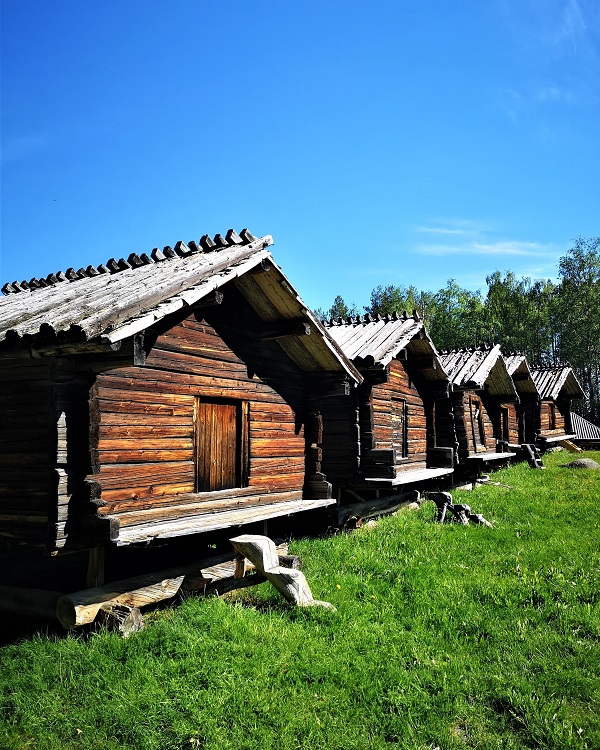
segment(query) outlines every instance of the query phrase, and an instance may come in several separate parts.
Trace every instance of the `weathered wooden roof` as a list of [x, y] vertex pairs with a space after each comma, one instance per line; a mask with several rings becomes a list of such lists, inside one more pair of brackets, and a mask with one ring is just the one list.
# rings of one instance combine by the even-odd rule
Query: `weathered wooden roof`
[[[280, 345], [304, 371], [342, 371], [359, 383], [363, 378], [331, 339], [274, 261], [268, 249], [273, 242], [270, 236], [255, 238], [247, 229], [239, 233], [229, 230], [225, 236], [217, 235], [212, 239], [206, 235], [198, 242], [177, 242], [174, 248], [155, 249], [149, 254], [132, 254], [126, 259], [110, 259], [106, 264], [51, 274], [46, 277], [2, 286], [4, 297], [0, 298], [0, 351], [7, 353], [17, 350], [94, 342], [110, 346], [133, 336], [180, 309], [190, 307], [232, 280], [265, 323], [292, 321], [309, 323], [312, 334], [281, 341]], [[262, 265], [271, 269], [248, 279], [249, 272]]]
[[519, 395], [540, 396], [534, 381], [525, 355], [519, 354], [512, 354], [504, 357], [507, 370], [513, 380], [516, 390]]
[[473, 388], [479, 390], [484, 389], [492, 395], [516, 398], [517, 394], [512, 380], [509, 374], [499, 345], [488, 348], [483, 347], [468, 349], [462, 349], [439, 353], [442, 365], [448, 374], [452, 383], [459, 388]]
[[573, 412], [572, 411], [571, 416], [572, 429], [575, 434], [577, 439], [600, 441], [600, 427], [594, 424], [588, 420]]
[[541, 397], [556, 400], [559, 396], [570, 399], [582, 398], [584, 393], [571, 367], [567, 365], [555, 367], [537, 368], [532, 369], [532, 376]]
[[419, 358], [428, 358], [432, 360], [431, 367], [421, 370], [425, 378], [448, 381], [448, 377], [442, 366], [436, 349], [416, 311], [411, 317], [404, 313], [400, 316], [396, 313], [389, 316], [367, 316], [345, 319], [331, 320], [326, 327], [330, 335], [346, 355], [350, 359], [359, 367], [377, 365], [384, 367], [405, 348]]

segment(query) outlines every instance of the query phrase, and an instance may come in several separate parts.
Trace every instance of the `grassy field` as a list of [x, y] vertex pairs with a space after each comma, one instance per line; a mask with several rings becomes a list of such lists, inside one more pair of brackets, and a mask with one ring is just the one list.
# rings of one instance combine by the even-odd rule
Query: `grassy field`
[[[227, 599], [189, 600], [178, 608], [149, 615], [147, 629], [125, 640], [111, 633], [57, 639], [39, 636], [0, 649], [0, 748], [117, 748], [238, 750], [316, 748], [345, 750], [389, 747], [424, 750], [460, 748], [585, 748], [600, 749], [600, 472], [568, 470], [559, 466], [573, 457], [562, 452], [547, 456], [545, 473], [520, 464], [492, 476], [513, 489], [487, 485], [455, 495], [491, 520], [496, 528], [435, 524], [433, 504], [378, 521], [376, 527], [324, 539], [295, 541], [290, 551], [301, 555], [314, 596], [334, 603], [338, 611], [291, 609], [266, 583]], [[587, 453], [600, 462], [600, 453]]]

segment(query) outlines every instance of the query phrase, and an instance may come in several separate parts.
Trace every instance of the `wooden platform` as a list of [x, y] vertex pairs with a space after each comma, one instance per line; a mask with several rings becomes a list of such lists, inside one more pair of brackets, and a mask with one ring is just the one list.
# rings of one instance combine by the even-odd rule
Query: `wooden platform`
[[451, 468], [426, 468], [413, 471], [404, 471], [394, 478], [385, 478], [377, 477], [364, 479], [364, 487], [377, 488], [393, 487], [425, 481], [439, 477], [451, 475], [455, 471]]
[[563, 434], [559, 435], [540, 436], [536, 439], [541, 442], [548, 443], [560, 442], [566, 440], [571, 440], [577, 436], [574, 434]]
[[475, 460], [479, 460], [484, 462], [488, 462], [500, 460], [505, 460], [516, 456], [516, 453], [512, 452], [492, 452], [488, 453], [481, 453], [468, 456], [467, 460], [471, 461]]
[[204, 533], [226, 528], [230, 528], [290, 515], [309, 510], [327, 507], [336, 503], [335, 499], [302, 499], [286, 502], [282, 502], [249, 507], [215, 513], [199, 513], [160, 522], [155, 520], [144, 524], [126, 526], [121, 528], [116, 544], [120, 546], [136, 543], [197, 533]]

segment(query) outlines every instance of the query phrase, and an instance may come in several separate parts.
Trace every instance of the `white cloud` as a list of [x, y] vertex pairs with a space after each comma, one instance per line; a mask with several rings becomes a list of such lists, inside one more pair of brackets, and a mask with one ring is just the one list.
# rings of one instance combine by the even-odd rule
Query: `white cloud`
[[535, 100], [541, 103], [549, 102], [566, 103], [573, 103], [577, 100], [575, 94], [571, 91], [557, 85], [549, 85], [539, 87], [534, 96]]
[[453, 255], [464, 254], [484, 256], [544, 256], [550, 253], [548, 248], [536, 243], [512, 241], [482, 242], [471, 241], [466, 243], [448, 244], [425, 244], [417, 245], [416, 250], [419, 254], [432, 255]]
[[447, 222], [445, 226], [420, 226], [415, 229], [420, 233], [427, 233], [435, 235], [443, 235], [445, 241], [428, 243], [416, 243], [414, 250], [417, 254], [444, 256], [452, 255], [503, 256], [536, 256], [541, 258], [555, 255], [555, 248], [551, 245], [528, 241], [499, 238], [493, 236], [494, 232], [489, 228], [475, 222], [460, 220], [455, 220], [451, 222]]
[[477, 222], [465, 219], [455, 218], [451, 219], [440, 219], [434, 220], [430, 226], [419, 226], [415, 229], [421, 233], [433, 234], [451, 236], [476, 237], [487, 230], [486, 226]]
[[576, 0], [568, 0], [559, 10], [560, 15], [558, 21], [555, 26], [550, 40], [556, 44], [562, 44], [567, 43], [573, 51], [577, 50], [578, 43], [586, 34], [587, 26], [581, 6]]
[[10, 138], [6, 138], [2, 148], [1, 160], [4, 165], [13, 162], [26, 158], [45, 147], [48, 139], [42, 135], [35, 134]]

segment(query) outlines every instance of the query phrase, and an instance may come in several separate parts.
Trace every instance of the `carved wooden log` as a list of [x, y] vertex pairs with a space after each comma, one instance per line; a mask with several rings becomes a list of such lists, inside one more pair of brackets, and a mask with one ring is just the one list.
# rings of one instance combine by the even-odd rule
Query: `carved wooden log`
[[469, 520], [477, 524], [485, 526], [489, 528], [494, 528], [492, 524], [484, 518], [483, 514], [473, 513], [469, 513]]
[[428, 492], [427, 497], [435, 503], [437, 508], [437, 521], [440, 523], [444, 523], [448, 508], [453, 505], [453, 499], [451, 493], [440, 491], [435, 492]]
[[315, 600], [304, 575], [300, 570], [280, 566], [275, 543], [266, 536], [245, 534], [229, 540], [237, 552], [248, 558], [258, 571], [262, 575], [289, 601], [299, 606], [321, 606], [334, 609], [331, 604]]
[[470, 506], [463, 504], [457, 504], [455, 505], [449, 505], [448, 508], [455, 517], [456, 521], [462, 525], [469, 525]]

